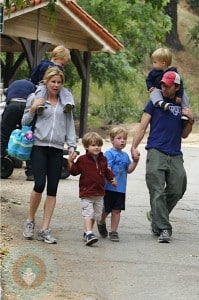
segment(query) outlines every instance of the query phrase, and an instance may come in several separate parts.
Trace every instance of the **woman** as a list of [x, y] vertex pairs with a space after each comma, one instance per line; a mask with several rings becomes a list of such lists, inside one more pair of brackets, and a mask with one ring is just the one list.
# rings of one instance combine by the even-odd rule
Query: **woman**
[[41, 114], [37, 114], [36, 119], [36, 123], [34, 127], [34, 144], [31, 156], [31, 160], [35, 183], [30, 198], [29, 216], [25, 223], [25, 227], [23, 235], [26, 239], [33, 239], [34, 235], [35, 215], [41, 201], [42, 196], [46, 183], [46, 177], [47, 179], [47, 196], [44, 205], [44, 210], [42, 226], [38, 234], [38, 240], [51, 244], [53, 244], [57, 242], [55, 238], [51, 236], [51, 231], [49, 227], [52, 215], [55, 207], [57, 190], [62, 167], [63, 157], [63, 147], [66, 140], [70, 152], [73, 152], [76, 147], [76, 138], [74, 122], [72, 112], [64, 113], [63, 110], [63, 105], [60, 100], [59, 93], [64, 81], [64, 74], [58, 67], [51, 67], [45, 72], [44, 81], [47, 91], [45, 99], [37, 99], [35, 93], [29, 96], [22, 120], [22, 125], [27, 125], [32, 122], [38, 109], [38, 107], [43, 105], [45, 108]]

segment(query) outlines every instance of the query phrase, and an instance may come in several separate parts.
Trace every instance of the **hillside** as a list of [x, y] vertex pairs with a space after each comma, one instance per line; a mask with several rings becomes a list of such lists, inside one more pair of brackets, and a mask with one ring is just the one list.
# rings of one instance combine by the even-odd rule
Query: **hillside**
[[[179, 72], [183, 78], [185, 85], [186, 89], [192, 91], [194, 95], [199, 95], [199, 86], [198, 82], [199, 66], [199, 52], [197, 56], [193, 49], [193, 44], [189, 40], [188, 32], [194, 25], [199, 19], [199, 16], [197, 16], [190, 11], [184, 0], [181, 0], [178, 6], [178, 31], [180, 39], [184, 47], [185, 51], [174, 52], [174, 56], [175, 55], [173, 64], [177, 66]], [[198, 105], [194, 111], [199, 115], [199, 98], [198, 101]]]

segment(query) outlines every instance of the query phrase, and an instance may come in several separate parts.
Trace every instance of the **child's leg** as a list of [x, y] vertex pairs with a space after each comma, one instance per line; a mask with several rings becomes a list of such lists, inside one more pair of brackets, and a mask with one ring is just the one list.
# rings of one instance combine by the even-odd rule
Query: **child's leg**
[[62, 87], [59, 94], [61, 102], [64, 106], [64, 109], [63, 109], [65, 113], [71, 112], [71, 111], [74, 107], [75, 105], [73, 96], [69, 90], [67, 89]]
[[[181, 104], [182, 109], [188, 107], [189, 107], [189, 99], [187, 93], [184, 91]], [[188, 117], [187, 116], [182, 114], [181, 120], [182, 119], [184, 121], [188, 121]]]
[[82, 198], [81, 203], [82, 216], [84, 220], [84, 240], [87, 246], [89, 246], [98, 241], [98, 239], [92, 232], [95, 220], [94, 219], [94, 203], [93, 199], [83, 199]]
[[152, 102], [154, 106], [159, 107], [165, 110], [167, 110], [170, 104], [170, 103], [165, 102], [163, 99], [163, 97], [160, 89], [155, 88], [150, 94], [150, 99]]
[[35, 92], [35, 95], [37, 99], [42, 98], [40, 99], [45, 99], [45, 97], [47, 93], [46, 85], [42, 84], [40, 84], [37, 88]]
[[182, 99], [182, 103], [181, 104], [182, 108], [190, 107], [189, 106], [189, 98], [186, 92], [184, 91]]
[[120, 221], [120, 217], [121, 211], [119, 210], [114, 210], [113, 208], [111, 215], [111, 231], [113, 232], [117, 232], [118, 226]]

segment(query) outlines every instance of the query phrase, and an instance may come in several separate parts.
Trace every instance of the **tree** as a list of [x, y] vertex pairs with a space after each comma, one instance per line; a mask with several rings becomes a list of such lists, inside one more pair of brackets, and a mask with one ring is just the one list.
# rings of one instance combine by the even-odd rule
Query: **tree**
[[166, 38], [166, 45], [174, 49], [179, 50], [183, 50], [184, 48], [179, 38], [177, 26], [177, 6], [178, 0], [171, 0], [167, 5], [165, 8], [165, 12], [169, 17], [170, 15], [172, 25], [171, 30], [167, 33]]

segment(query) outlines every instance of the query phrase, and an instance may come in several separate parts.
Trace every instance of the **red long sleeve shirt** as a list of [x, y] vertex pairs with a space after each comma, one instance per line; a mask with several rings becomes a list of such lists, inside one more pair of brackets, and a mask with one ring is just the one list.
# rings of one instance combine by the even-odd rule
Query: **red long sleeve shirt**
[[80, 174], [79, 185], [79, 197], [81, 198], [95, 196], [104, 196], [105, 192], [105, 180], [106, 178], [109, 182], [110, 181], [114, 179], [114, 175], [110, 169], [108, 168], [107, 161], [106, 157], [104, 156], [102, 152], [101, 152], [97, 158], [96, 157], [96, 161], [91, 155], [87, 153], [84, 155], [79, 156], [77, 160], [72, 166], [70, 170], [71, 175], [75, 176]]

